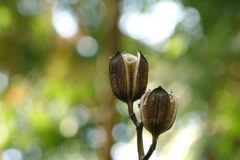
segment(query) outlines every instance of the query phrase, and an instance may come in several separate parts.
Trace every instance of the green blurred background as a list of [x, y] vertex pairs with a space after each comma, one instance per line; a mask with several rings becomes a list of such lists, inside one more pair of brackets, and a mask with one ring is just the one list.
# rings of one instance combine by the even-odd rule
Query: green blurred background
[[[0, 0], [0, 160], [110, 160], [137, 159], [136, 137], [134, 125], [129, 121], [126, 104], [116, 100], [110, 88], [108, 70], [109, 59], [118, 51], [136, 54], [140, 49], [147, 58], [149, 63], [149, 80], [148, 89], [153, 89], [161, 85], [165, 89], [174, 93], [178, 97], [179, 107], [177, 116], [173, 129], [159, 136], [157, 148], [151, 159], [172, 160], [238, 160], [240, 156], [240, 56], [240, 4], [238, 0], [146, 0]], [[146, 152], [151, 142], [150, 134], [144, 130], [144, 141]], [[137, 101], [135, 110], [139, 116]]]

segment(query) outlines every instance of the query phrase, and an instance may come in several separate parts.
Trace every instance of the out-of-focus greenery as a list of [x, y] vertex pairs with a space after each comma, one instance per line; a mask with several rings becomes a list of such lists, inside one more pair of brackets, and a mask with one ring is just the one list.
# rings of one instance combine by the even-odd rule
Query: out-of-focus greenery
[[[139, 49], [147, 57], [149, 64], [149, 89], [154, 89], [160, 85], [167, 90], [173, 91], [179, 101], [179, 108], [176, 122], [171, 130], [159, 137], [159, 141], [157, 153], [175, 151], [173, 147], [163, 147], [170, 146], [171, 140], [180, 135], [185, 139], [180, 141], [183, 147], [190, 142], [189, 132], [194, 137], [188, 149], [182, 153], [172, 153], [174, 154], [185, 155], [184, 159], [207, 160], [237, 160], [240, 156], [240, 131], [238, 122], [240, 121], [240, 32], [240, 6], [238, 0], [211, 0], [205, 1], [189, 0], [175, 1], [184, 12], [172, 35], [164, 41], [151, 45], [135, 39], [131, 34], [122, 33], [117, 26], [121, 15], [132, 9], [132, 13], [143, 13], [160, 1], [154, 0], [131, 1], [128, 5], [127, 0], [58, 0], [0, 0], [0, 160], [7, 160], [96, 160], [104, 160], [117, 159], [112, 146], [120, 142], [128, 143], [135, 135], [134, 127], [129, 121], [126, 105], [117, 102], [112, 93], [109, 82], [108, 71], [109, 57], [113, 56], [117, 50], [129, 52], [135, 54]], [[72, 15], [77, 23], [77, 31], [74, 36], [65, 37], [60, 35], [56, 27], [54, 15], [62, 12]], [[70, 22], [66, 20], [66, 26], [70, 26]], [[80, 41], [84, 37], [89, 39], [83, 39], [83, 45]], [[91, 52], [92, 56], [85, 55]]]

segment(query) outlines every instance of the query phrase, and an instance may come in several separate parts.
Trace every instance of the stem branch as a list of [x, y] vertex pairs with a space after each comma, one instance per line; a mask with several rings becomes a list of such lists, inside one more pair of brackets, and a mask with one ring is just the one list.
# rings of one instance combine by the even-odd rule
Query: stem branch
[[143, 127], [142, 123], [139, 123], [139, 126], [136, 128], [137, 132], [137, 142], [138, 152], [139, 160], [141, 160], [144, 156], [144, 154], [143, 142], [142, 133]]
[[157, 137], [156, 136], [152, 136], [152, 142], [151, 146], [150, 146], [148, 151], [146, 155], [141, 159], [143, 160], [148, 160], [150, 158], [156, 147], [157, 141]]
[[137, 142], [138, 154], [139, 160], [143, 160], [141, 159], [145, 156], [144, 155], [143, 141], [142, 136], [143, 124], [137, 120], [136, 116], [133, 109], [133, 103], [130, 99], [127, 104], [128, 104], [128, 110], [130, 119], [131, 119], [136, 127], [137, 135]]

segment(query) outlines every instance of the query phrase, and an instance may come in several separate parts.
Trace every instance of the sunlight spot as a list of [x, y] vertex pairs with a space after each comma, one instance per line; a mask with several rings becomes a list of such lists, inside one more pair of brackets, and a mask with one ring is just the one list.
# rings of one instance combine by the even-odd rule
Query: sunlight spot
[[103, 146], [106, 142], [107, 141], [107, 137], [105, 129], [101, 126], [97, 126], [97, 127], [90, 129], [87, 130], [87, 139], [89, 143], [90, 147], [95, 148], [99, 148]]
[[131, 128], [129, 127], [130, 126], [124, 123], [118, 123], [120, 124], [116, 124], [113, 128], [112, 131], [112, 135], [115, 140], [117, 141], [121, 141], [128, 142], [132, 137], [132, 135]]
[[3, 122], [1, 122], [0, 125], [0, 134], [1, 132], [0, 141], [0, 145], [1, 147], [3, 143], [4, 144], [7, 140], [9, 133], [8, 134], [8, 129], [7, 125]]
[[95, 8], [99, 2], [99, 0], [84, 0], [86, 1], [82, 1], [81, 4], [82, 5], [86, 8]]
[[122, 103], [122, 101], [116, 101], [116, 107], [118, 112], [123, 116], [128, 116], [129, 114], [128, 115], [128, 110], [126, 108], [125, 104]]
[[198, 11], [196, 9], [189, 7], [185, 9], [184, 18], [184, 19], [183, 23], [186, 28], [191, 28], [197, 25], [198, 25], [198, 24], [200, 21], [200, 17]]
[[69, 117], [64, 119], [61, 122], [60, 126], [60, 130], [61, 134], [65, 137], [72, 137], [77, 133], [78, 129], [78, 124], [77, 120], [73, 119], [75, 118]]
[[87, 123], [90, 117], [90, 113], [89, 109], [85, 106], [84, 105], [81, 105], [74, 107], [71, 111], [73, 115], [78, 121], [80, 127]]
[[22, 154], [19, 150], [11, 148], [9, 149], [8, 149], [4, 151], [3, 151], [1, 155], [2, 155], [2, 160], [23, 160], [23, 158]]
[[[64, 103], [60, 102], [56, 100], [53, 100], [49, 102], [47, 101], [41, 100], [43, 101], [39, 101], [38, 105], [41, 106], [47, 105], [46, 104], [47, 102], [49, 106], [47, 112], [48, 110], [48, 114], [56, 119], [62, 119], [63, 116], [64, 118], [64, 114], [65, 116], [68, 110], [68, 106]], [[57, 106], [59, 107], [56, 107]], [[57, 113], [59, 114], [56, 114]]]
[[129, 10], [136, 12], [134, 11], [138, 11], [142, 9], [141, 8], [143, 4], [144, 3], [140, 3], [139, 0], [130, 0], [132, 1], [127, 0], [123, 0], [119, 2], [119, 7], [122, 11], [126, 12], [131, 11]]
[[78, 0], [69, 0], [69, 3], [72, 5], [74, 5], [78, 3], [80, 1]]
[[124, 13], [121, 17], [119, 23], [120, 30], [124, 33], [128, 35], [149, 45], [154, 45], [162, 42], [172, 35], [177, 24], [182, 20], [183, 16], [182, 6], [178, 3], [171, 1], [160, 1], [152, 6], [148, 11], [144, 13], [128, 12]]
[[97, 41], [93, 38], [89, 36], [86, 36], [82, 38], [78, 41], [77, 48], [77, 50], [80, 55], [86, 57], [91, 57], [95, 55], [97, 53], [98, 49], [98, 45]]
[[53, 14], [53, 24], [57, 32], [60, 36], [64, 38], [68, 38], [72, 37], [76, 35], [78, 31], [78, 24], [75, 18], [70, 12], [66, 11], [62, 12]]
[[38, 160], [42, 159], [42, 148], [37, 144], [38, 140], [39, 139], [35, 139], [29, 143], [28, 144], [25, 151], [25, 155], [28, 155], [23, 159], [26, 160], [24, 159], [29, 160], [36, 160], [34, 159]]
[[8, 81], [8, 75], [2, 72], [0, 72], [0, 95], [8, 86], [9, 81], [8, 83], [9, 79]]
[[200, 16], [198, 11], [194, 8], [188, 7], [187, 9], [186, 7], [184, 14], [183, 25], [186, 31], [192, 35], [195, 36], [196, 39], [200, 39], [203, 35], [202, 26], [200, 24]]
[[42, 8], [42, 4], [41, 1], [37, 0], [20, 0], [18, 3], [17, 8], [19, 12], [20, 13], [25, 16], [37, 15], [41, 13]]
[[119, 143], [114, 144], [112, 148], [111, 149], [111, 155], [113, 160], [125, 160], [130, 159], [128, 160], [132, 159], [131, 160], [139, 158], [137, 156], [137, 154], [133, 154], [131, 153], [136, 153], [137, 150], [136, 150], [135, 146], [131, 145], [127, 144], [129, 143], [117, 142]]

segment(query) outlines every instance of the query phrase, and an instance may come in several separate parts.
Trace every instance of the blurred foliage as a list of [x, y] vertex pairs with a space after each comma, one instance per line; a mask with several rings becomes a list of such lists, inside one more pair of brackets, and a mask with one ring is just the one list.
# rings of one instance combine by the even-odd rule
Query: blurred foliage
[[[99, 160], [114, 159], [113, 145], [122, 142], [127, 143], [134, 138], [135, 131], [129, 120], [125, 105], [114, 100], [109, 84], [108, 69], [109, 57], [113, 56], [117, 51], [135, 53], [139, 50], [146, 55], [150, 65], [149, 78], [149, 90], [161, 85], [166, 89], [173, 91], [179, 100], [179, 108], [176, 122], [172, 130], [159, 137], [159, 141], [157, 153], [174, 151], [172, 140], [182, 133], [193, 133], [194, 140], [186, 151], [178, 155], [185, 155], [184, 159], [207, 160], [237, 160], [240, 156], [240, 131], [238, 123], [240, 119], [240, 76], [239, 72], [240, 66], [240, 8], [238, 0], [213, 0], [205, 1], [189, 0], [175, 1], [184, 11], [183, 18], [176, 26], [173, 34], [164, 41], [154, 45], [147, 44], [119, 31], [117, 25], [120, 17], [129, 10], [135, 13], [143, 13], [160, 1], [154, 0], [131, 1], [128, 5], [126, 0], [117, 1], [95, 0], [46, 0], [42, 1], [34, 0], [0, 0], [0, 159], [21, 160], [66, 160], [82, 160], [86, 159]], [[74, 36], [66, 37], [62, 36], [54, 25], [54, 15], [64, 11], [73, 16], [77, 23], [77, 31]], [[91, 37], [97, 42], [97, 46], [79, 45], [81, 37]], [[182, 145], [190, 143], [189, 135], [184, 134]], [[92, 52], [92, 56], [84, 56], [84, 52]], [[183, 132], [189, 128], [189, 132]], [[93, 47], [97, 52], [92, 51]]]

